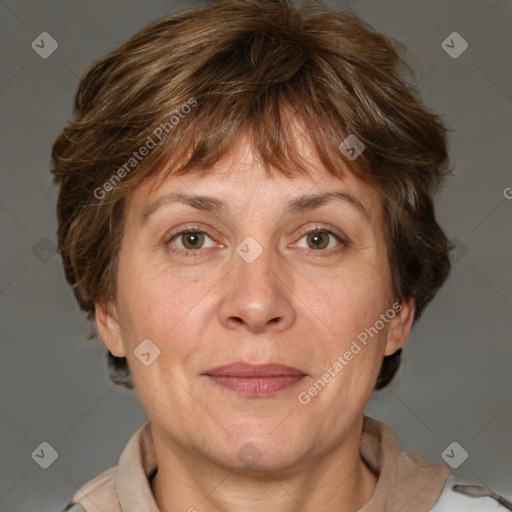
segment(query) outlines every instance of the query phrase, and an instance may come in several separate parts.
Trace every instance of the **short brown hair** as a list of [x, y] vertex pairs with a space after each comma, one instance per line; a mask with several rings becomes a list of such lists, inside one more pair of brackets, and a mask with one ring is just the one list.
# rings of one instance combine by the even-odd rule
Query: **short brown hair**
[[[115, 298], [118, 253], [123, 232], [123, 210], [125, 197], [149, 177], [161, 174], [163, 180], [171, 172], [176, 176], [207, 169], [214, 165], [243, 133], [250, 133], [253, 151], [268, 172], [276, 171], [289, 177], [304, 170], [292, 127], [294, 121], [302, 122], [323, 165], [335, 176], [342, 177], [341, 162], [345, 162], [358, 177], [378, 190], [382, 203], [395, 300], [416, 299], [415, 321], [419, 318], [449, 274], [451, 244], [435, 218], [433, 196], [449, 170], [446, 131], [438, 116], [424, 107], [415, 87], [400, 76], [404, 70], [413, 73], [399, 53], [401, 43], [383, 35], [351, 12], [336, 12], [315, 1], [296, 9], [290, 0], [221, 0], [168, 16], [142, 29], [124, 44], [92, 65], [83, 75], [74, 99], [74, 117], [53, 144], [51, 172], [58, 187], [58, 246], [67, 279], [81, 308], [93, 318], [95, 303], [105, 303]], [[375, 389], [388, 385], [398, 369], [400, 354], [385, 357]], [[355, 135], [366, 147], [355, 161], [338, 149], [348, 135]], [[112, 368], [129, 378], [127, 360], [107, 353]], [[149, 149], [139, 160], [143, 146]]]

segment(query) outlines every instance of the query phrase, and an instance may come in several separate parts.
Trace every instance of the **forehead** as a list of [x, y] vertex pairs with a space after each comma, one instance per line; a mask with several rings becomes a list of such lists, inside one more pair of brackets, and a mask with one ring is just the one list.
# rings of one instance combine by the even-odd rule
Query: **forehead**
[[[308, 200], [310, 205], [316, 198], [317, 206], [324, 204], [334, 197], [359, 208], [373, 224], [379, 224], [381, 213], [381, 203], [379, 194], [375, 189], [357, 177], [351, 169], [341, 159], [339, 164], [340, 176], [332, 176], [304, 139], [300, 146], [307, 175], [298, 173], [290, 178], [276, 171], [269, 174], [254, 155], [250, 142], [246, 137], [240, 137], [239, 142], [214, 165], [207, 170], [195, 171], [177, 177], [171, 173], [162, 181], [162, 173], [165, 169], [153, 176], [129, 194], [126, 205], [126, 211], [137, 215], [142, 221], [162, 202], [177, 194], [190, 198], [187, 203], [200, 208], [214, 210], [218, 213], [246, 212], [253, 208], [262, 214], [269, 209], [288, 213], [299, 212]], [[204, 200], [206, 196], [217, 200], [208, 205]]]

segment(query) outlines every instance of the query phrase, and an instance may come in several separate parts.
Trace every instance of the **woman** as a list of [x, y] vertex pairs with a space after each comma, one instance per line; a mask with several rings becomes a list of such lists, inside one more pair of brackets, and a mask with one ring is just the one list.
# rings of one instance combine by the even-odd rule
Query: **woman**
[[399, 366], [400, 352], [412, 328], [447, 277], [450, 268], [448, 239], [434, 217], [433, 195], [449, 170], [443, 123], [423, 106], [414, 89], [398, 76], [405, 66], [391, 41], [354, 16], [311, 3], [298, 10], [287, 0], [223, 0], [154, 22], [90, 68], [79, 84], [73, 120], [54, 143], [52, 172], [60, 193], [57, 207], [59, 248], [68, 280], [82, 309], [93, 319], [115, 369], [129, 375], [150, 420], [132, 436], [117, 465], [82, 486], [68, 507], [101, 512], [260, 510], [389, 511], [470, 510], [472, 500], [452, 492], [447, 467], [400, 450], [389, 428], [363, 414], [373, 391], [389, 385]]

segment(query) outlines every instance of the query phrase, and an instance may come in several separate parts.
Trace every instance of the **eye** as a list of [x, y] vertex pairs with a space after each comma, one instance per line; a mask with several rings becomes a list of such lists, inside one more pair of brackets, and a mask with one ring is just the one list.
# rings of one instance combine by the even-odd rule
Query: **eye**
[[[207, 233], [203, 231], [189, 228], [175, 233], [167, 242], [168, 245], [174, 245], [172, 241], [176, 240], [176, 245], [180, 251], [184, 251], [189, 252], [211, 247], [213, 247], [213, 241]], [[212, 244], [204, 246], [206, 238], [210, 240]], [[171, 248], [174, 252], [177, 249]]]
[[[346, 241], [342, 237], [327, 229], [315, 228], [307, 232], [301, 237], [297, 243], [297, 246], [310, 250], [317, 250], [330, 249], [336, 246], [336, 241], [342, 245], [347, 245]], [[305, 239], [306, 246], [300, 246], [299, 244], [302, 239]]]

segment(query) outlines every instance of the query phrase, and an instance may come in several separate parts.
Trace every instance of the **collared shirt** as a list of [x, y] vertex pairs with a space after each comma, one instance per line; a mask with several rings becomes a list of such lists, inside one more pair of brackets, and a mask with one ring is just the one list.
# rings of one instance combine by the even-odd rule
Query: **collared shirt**
[[[443, 465], [425, 459], [416, 454], [400, 451], [396, 438], [387, 426], [377, 420], [364, 416], [360, 450], [361, 457], [378, 475], [378, 481], [372, 497], [359, 512], [424, 512], [431, 511], [438, 501], [450, 474], [449, 470]], [[107, 470], [86, 483], [77, 491], [66, 510], [84, 510], [88, 512], [161, 512], [154, 499], [151, 488], [151, 481], [157, 470], [157, 461], [149, 420], [135, 432], [122, 452], [117, 466]], [[444, 507], [433, 510], [452, 510]], [[75, 503], [82, 507], [72, 508]], [[503, 510], [498, 506], [497, 510]]]

